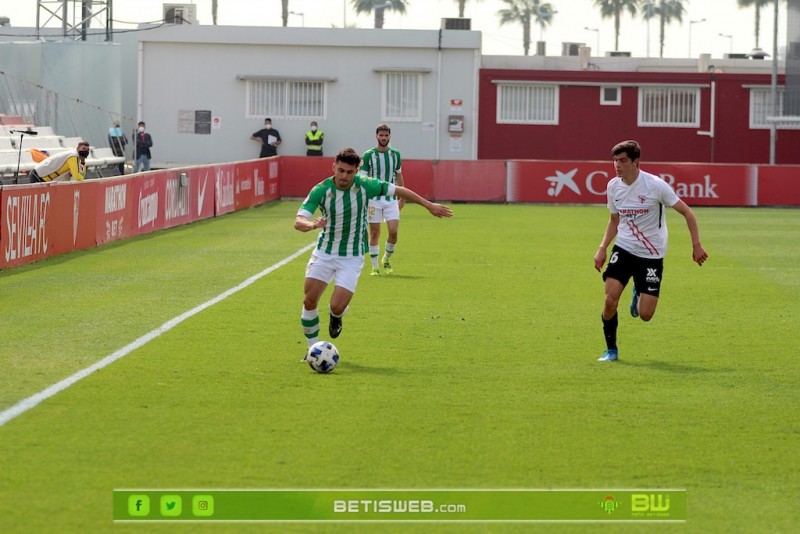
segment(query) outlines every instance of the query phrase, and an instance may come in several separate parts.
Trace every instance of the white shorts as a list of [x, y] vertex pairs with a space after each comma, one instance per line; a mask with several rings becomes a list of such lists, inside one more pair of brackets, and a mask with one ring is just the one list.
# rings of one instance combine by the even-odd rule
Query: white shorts
[[360, 274], [364, 265], [364, 256], [352, 257], [347, 257], [335, 256], [315, 249], [312, 253], [306, 268], [306, 277], [316, 279], [324, 282], [329, 285], [333, 279], [336, 286], [342, 287], [354, 294]]
[[398, 200], [378, 200], [370, 199], [368, 206], [368, 223], [380, 223], [384, 221], [399, 220], [400, 218], [400, 212]]

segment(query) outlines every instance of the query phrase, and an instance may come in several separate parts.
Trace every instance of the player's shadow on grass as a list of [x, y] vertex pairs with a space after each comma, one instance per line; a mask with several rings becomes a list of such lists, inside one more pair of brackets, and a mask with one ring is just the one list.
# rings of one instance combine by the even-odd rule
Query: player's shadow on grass
[[619, 360], [616, 364], [627, 365], [637, 367], [645, 367], [660, 371], [664, 371], [669, 372], [685, 374], [690, 373], [696, 374], [701, 373], [708, 373], [729, 372], [730, 369], [709, 368], [684, 364], [678, 364], [666, 361], [659, 360], [646, 362], [633, 362], [625, 360]]
[[349, 361], [341, 365], [342, 369], [348, 372], [352, 371], [356, 373], [372, 374], [377, 375], [397, 376], [405, 373], [395, 368], [382, 366], [382, 367], [363, 365]]

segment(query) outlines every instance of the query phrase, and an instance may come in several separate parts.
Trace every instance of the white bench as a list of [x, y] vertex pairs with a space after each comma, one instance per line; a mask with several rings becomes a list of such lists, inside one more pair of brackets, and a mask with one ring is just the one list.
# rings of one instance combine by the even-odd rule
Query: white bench
[[48, 126], [35, 126], [31, 128], [31, 129], [37, 132], [39, 137], [46, 136], [57, 136], [52, 127]]
[[[24, 136], [22, 143], [23, 150], [30, 148], [33, 148], [50, 151], [50, 149], [57, 149], [57, 151], [65, 149], [64, 145], [62, 144], [60, 136], [38, 136], [34, 137], [30, 136]], [[67, 147], [71, 149], [75, 147]]]
[[2, 151], [9, 150], [7, 151], [15, 150], [15, 148], [11, 138], [10, 137], [0, 136], [0, 151]]
[[83, 137], [61, 137], [60, 141], [63, 147], [67, 148], [72, 149], [76, 148], [79, 143], [83, 141]]
[[16, 172], [19, 164], [19, 169], [20, 173], [26, 173], [33, 169], [36, 165], [31, 156], [30, 152], [24, 151], [20, 153], [16, 150], [4, 150], [0, 152], [0, 177], [4, 182], [13, 177]]
[[103, 171], [107, 169], [112, 169], [117, 170], [119, 164], [125, 162], [125, 157], [114, 155], [112, 147], [92, 147], [90, 153], [90, 158], [87, 159], [87, 165], [97, 167], [94, 169], [101, 177], [104, 176]]

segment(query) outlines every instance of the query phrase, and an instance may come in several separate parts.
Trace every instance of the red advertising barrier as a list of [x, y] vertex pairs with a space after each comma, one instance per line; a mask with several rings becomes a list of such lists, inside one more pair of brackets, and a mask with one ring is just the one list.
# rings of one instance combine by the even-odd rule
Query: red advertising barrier
[[312, 157], [290, 156], [280, 156], [281, 171], [280, 190], [280, 197], [287, 198], [305, 198], [308, 193], [314, 185], [333, 175], [333, 170], [334, 157]]
[[3, 246], [2, 267], [10, 267], [45, 258], [52, 253], [51, 238], [47, 225], [54, 200], [56, 188], [48, 185], [4, 187], [0, 195], [0, 200], [3, 211], [3, 221], [0, 237]]
[[[280, 197], [285, 198], [304, 198], [314, 185], [333, 175], [334, 157], [319, 157], [281, 156], [281, 164]], [[404, 160], [402, 164], [402, 172], [407, 186], [426, 198], [433, 198], [433, 172], [430, 160]]]
[[100, 244], [160, 229], [172, 227], [214, 216], [214, 169], [198, 167], [184, 170], [156, 171], [140, 175], [105, 179], [91, 182], [97, 188], [96, 213], [96, 243]]
[[112, 241], [129, 237], [133, 234], [131, 228], [132, 223], [133, 203], [130, 194], [132, 178], [120, 177], [90, 183], [95, 184], [97, 190], [96, 201], [96, 218], [95, 238], [97, 245]]
[[78, 182], [4, 186], [0, 190], [0, 215], [3, 221], [0, 238], [3, 254], [0, 258], [0, 268], [13, 267], [62, 253], [192, 222], [278, 199], [280, 187], [280, 160], [274, 158], [239, 163], [148, 172], [128, 176]]
[[81, 187], [80, 183], [72, 182], [56, 184], [54, 201], [51, 207], [48, 225], [52, 233], [51, 235], [52, 251], [47, 255], [55, 255], [96, 246], [95, 234], [96, 218], [96, 205], [97, 187]]
[[215, 172], [213, 167], [194, 167], [185, 170], [190, 191], [189, 202], [192, 209], [192, 215], [191, 220], [199, 220], [213, 217], [215, 213], [215, 199], [216, 179]]
[[[320, 157], [282, 156], [280, 160], [281, 166], [280, 197], [287, 198], [304, 198], [314, 185], [333, 175], [334, 157]], [[402, 164], [402, 172], [407, 186], [426, 198], [433, 198], [433, 172], [430, 160], [404, 160]]]
[[184, 171], [169, 171], [163, 175], [164, 183], [164, 196], [163, 201], [159, 207], [162, 211], [164, 216], [164, 228], [172, 227], [189, 223], [197, 219], [195, 210], [191, 208], [196, 205], [198, 194], [197, 185], [190, 180], [188, 174]]
[[433, 198], [448, 201], [481, 202], [504, 202], [506, 197], [506, 166], [504, 160], [482, 160], [478, 161], [439, 161], [433, 163]]
[[[509, 161], [508, 165], [507, 202], [582, 203], [606, 203], [605, 193], [607, 184], [615, 175], [613, 165], [607, 162], [532, 161]], [[649, 163], [641, 168], [663, 178], [687, 204], [695, 206], [756, 206], [757, 179], [754, 167], [745, 165], [683, 164]]]
[[165, 228], [165, 211], [160, 208], [166, 197], [166, 179], [169, 175], [169, 171], [153, 171], [131, 179], [129, 191], [132, 200], [131, 205], [133, 209], [131, 227], [131, 234], [135, 236], [159, 230]]
[[642, 166], [643, 169], [659, 176], [672, 186], [678, 196], [691, 206], [757, 206], [757, 176], [755, 167], [746, 165], [704, 164], [677, 164], [655, 163]]
[[[268, 159], [266, 163], [266, 180], [263, 200], [258, 191], [259, 187], [259, 174], [256, 174], [256, 201], [259, 203], [281, 199], [280, 188], [282, 181], [282, 165], [280, 160]], [[257, 161], [256, 167], [261, 176], [264, 174], [264, 161]]]
[[235, 168], [234, 181], [235, 185], [234, 198], [235, 209], [238, 210], [265, 203], [265, 202], [278, 199], [280, 168], [280, 161], [274, 158], [266, 160], [255, 160], [237, 164]]
[[234, 175], [235, 171], [233, 163], [232, 164], [219, 165], [214, 167], [215, 175], [215, 215], [219, 215], [235, 211], [235, 180]]
[[800, 166], [758, 166], [758, 206], [800, 206]]
[[401, 170], [404, 180], [404, 185], [413, 190], [425, 198], [430, 199], [435, 199], [434, 188], [434, 169], [431, 160], [403, 160]]
[[[505, 162], [499, 160], [457, 161], [403, 160], [402, 171], [405, 185], [427, 199], [448, 201], [501, 202], [505, 201], [505, 191], [506, 175]], [[313, 186], [332, 175], [333, 158], [284, 156], [280, 157], [282, 169], [281, 197], [304, 198]]]
[[[0, 268], [13, 267], [51, 256], [231, 212], [283, 197], [303, 198], [314, 185], [332, 174], [333, 157], [316, 158], [295, 156], [268, 158], [235, 163], [156, 171], [121, 177], [79, 182], [0, 186]], [[441, 201], [605, 204], [606, 183], [615, 175], [611, 162], [531, 161], [443, 161], [407, 160], [402, 164], [406, 184], [424, 197]], [[642, 169], [660, 176], [671, 185], [679, 196], [692, 206], [800, 206], [800, 166], [736, 165], [661, 163], [646, 163]]]
[[65, 252], [94, 246], [95, 189], [88, 187], [82, 187], [78, 184], [50, 183], [45, 184], [6, 186], [0, 192], [0, 200], [2, 208], [2, 226], [0, 233], [3, 253], [0, 257], [0, 268], [13, 267]]

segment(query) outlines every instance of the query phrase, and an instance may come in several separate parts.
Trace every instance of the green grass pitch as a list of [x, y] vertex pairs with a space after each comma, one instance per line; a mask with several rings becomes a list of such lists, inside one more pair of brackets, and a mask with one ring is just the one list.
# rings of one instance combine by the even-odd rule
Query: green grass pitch
[[[0, 427], [0, 532], [410, 532], [527, 532], [533, 528], [555, 532], [791, 532], [797, 527], [800, 489], [800, 317], [800, 210], [695, 208], [710, 261], [697, 268], [683, 218], [669, 210], [670, 243], [658, 312], [650, 324], [627, 315], [627, 290], [620, 308], [619, 363], [596, 363], [604, 348], [600, 317], [604, 288], [591, 260], [609, 216], [604, 206], [456, 205], [452, 220], [435, 220], [417, 205], [404, 208], [393, 276], [370, 277], [366, 268], [336, 344], [343, 358], [333, 374], [319, 376], [299, 362], [305, 347], [299, 321], [306, 253]], [[79, 371], [312, 243], [314, 236], [291, 229], [298, 202], [280, 202], [0, 273], [0, 412]], [[689, 520], [681, 525], [601, 524], [296, 524], [133, 525], [112, 523], [111, 499], [114, 488], [640, 488], [686, 488]], [[327, 333], [327, 290], [320, 308], [323, 334]]]

